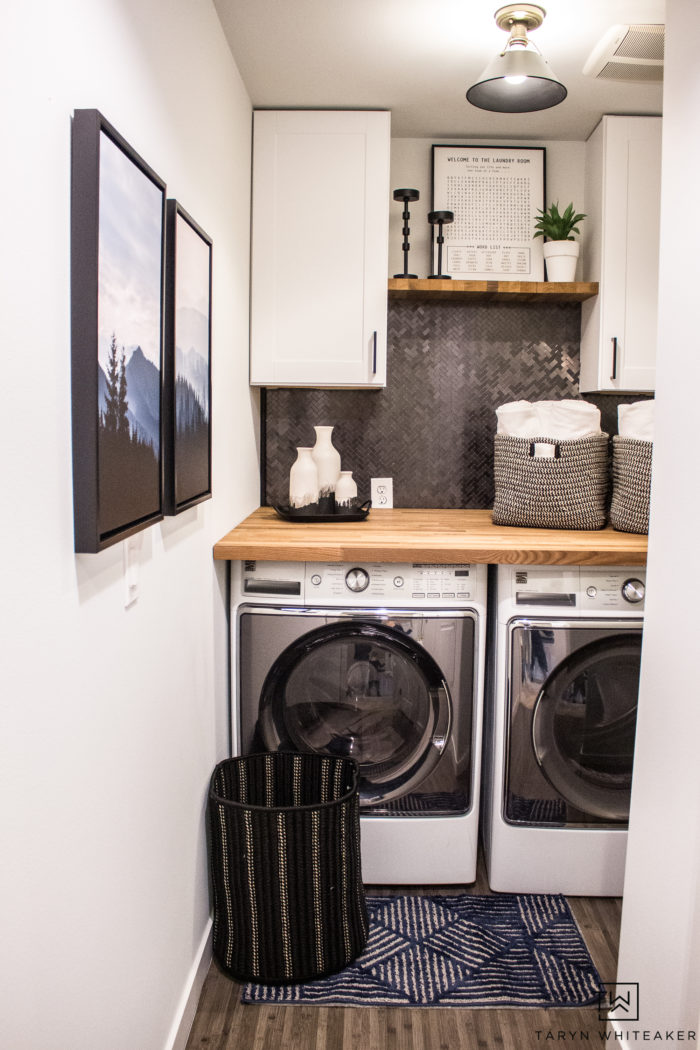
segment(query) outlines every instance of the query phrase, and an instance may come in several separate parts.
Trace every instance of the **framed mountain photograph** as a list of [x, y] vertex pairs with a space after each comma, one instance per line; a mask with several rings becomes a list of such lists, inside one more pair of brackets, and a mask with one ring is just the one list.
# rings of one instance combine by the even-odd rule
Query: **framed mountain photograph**
[[165, 205], [165, 184], [97, 110], [75, 110], [72, 128], [71, 246], [71, 306], [74, 527], [76, 552], [97, 552], [162, 519], [161, 389], [162, 371]]
[[163, 425], [164, 455], [164, 508], [166, 514], [175, 515], [211, 497], [211, 297], [212, 241], [176, 200], [167, 200], [167, 227]]

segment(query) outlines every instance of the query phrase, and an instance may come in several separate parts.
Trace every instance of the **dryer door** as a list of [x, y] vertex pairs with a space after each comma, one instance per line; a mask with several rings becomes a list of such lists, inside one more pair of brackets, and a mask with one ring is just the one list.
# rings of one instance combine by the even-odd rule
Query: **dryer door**
[[586, 644], [564, 659], [546, 679], [535, 703], [531, 725], [533, 750], [542, 772], [563, 799], [585, 813], [610, 821], [626, 821], [629, 815], [641, 650], [641, 633], [620, 633]]
[[449, 693], [440, 668], [428, 653], [403, 632], [383, 624], [353, 620], [326, 624], [300, 637], [283, 651], [267, 673], [260, 699], [259, 727], [265, 746], [272, 750], [312, 751], [355, 758], [360, 767], [360, 800], [366, 806], [401, 796], [424, 779], [438, 761], [448, 741], [452, 719]]

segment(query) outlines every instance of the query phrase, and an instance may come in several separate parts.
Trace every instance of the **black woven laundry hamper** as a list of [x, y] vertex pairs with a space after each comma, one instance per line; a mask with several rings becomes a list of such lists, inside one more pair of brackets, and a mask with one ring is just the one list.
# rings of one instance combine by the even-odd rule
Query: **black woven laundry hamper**
[[310, 754], [274, 753], [227, 759], [217, 765], [210, 780], [208, 807], [214, 912], [214, 956], [225, 971], [236, 978], [267, 983], [309, 980], [342, 970], [364, 949], [369, 923], [361, 875], [358, 770], [354, 760]]

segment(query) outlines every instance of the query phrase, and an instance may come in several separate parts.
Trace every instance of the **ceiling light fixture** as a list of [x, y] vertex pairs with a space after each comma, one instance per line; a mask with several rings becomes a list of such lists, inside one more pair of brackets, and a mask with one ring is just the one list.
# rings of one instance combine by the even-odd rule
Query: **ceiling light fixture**
[[550, 108], [564, 101], [568, 90], [555, 77], [544, 58], [528, 37], [528, 30], [534, 30], [542, 24], [546, 13], [542, 7], [532, 4], [509, 4], [497, 10], [494, 16], [498, 27], [509, 33], [509, 38], [502, 52], [487, 65], [479, 79], [466, 93], [467, 100], [476, 107], [491, 111], [509, 113], [531, 112]]

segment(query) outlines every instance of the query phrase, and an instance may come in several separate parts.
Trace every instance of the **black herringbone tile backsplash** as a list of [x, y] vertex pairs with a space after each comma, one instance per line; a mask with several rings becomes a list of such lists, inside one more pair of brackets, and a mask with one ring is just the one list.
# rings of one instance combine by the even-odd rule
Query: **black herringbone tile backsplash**
[[[539, 303], [470, 304], [393, 302], [389, 306], [387, 387], [378, 391], [273, 388], [267, 391], [264, 471], [266, 504], [287, 504], [289, 470], [296, 456], [295, 446], [314, 444], [314, 424], [334, 425], [333, 441], [342, 456], [342, 467], [353, 471], [360, 498], [370, 498], [370, 477], [393, 477], [395, 507], [490, 508], [493, 503], [493, 438], [496, 428], [495, 408], [507, 401], [578, 398], [580, 305]], [[601, 408], [603, 429], [615, 434], [617, 404], [630, 398], [586, 395]]]

